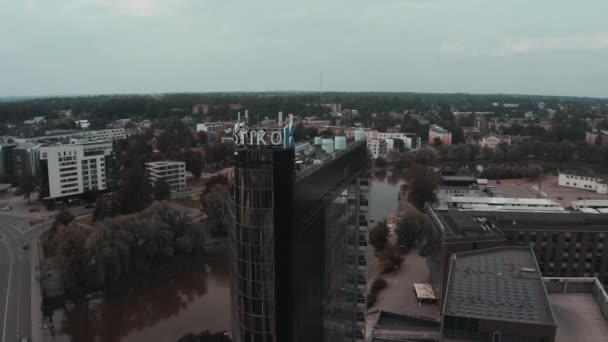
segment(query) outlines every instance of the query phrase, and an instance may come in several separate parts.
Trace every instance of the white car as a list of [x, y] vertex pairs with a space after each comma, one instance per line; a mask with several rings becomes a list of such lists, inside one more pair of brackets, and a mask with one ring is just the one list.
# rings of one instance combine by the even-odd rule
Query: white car
[[12, 207], [8, 206], [6, 206], [1, 208], [0, 207], [0, 211], [8, 211], [12, 210]]

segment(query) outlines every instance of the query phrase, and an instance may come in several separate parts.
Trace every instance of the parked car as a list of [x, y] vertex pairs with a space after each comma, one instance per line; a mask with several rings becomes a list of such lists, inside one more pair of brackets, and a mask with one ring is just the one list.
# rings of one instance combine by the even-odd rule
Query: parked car
[[23, 249], [25, 250], [29, 249], [29, 245], [26, 243], [25, 242], [22, 246]]
[[31, 208], [30, 207], [29, 212], [39, 212], [39, 209], [37, 208]]
[[0, 211], [8, 211], [12, 210], [12, 207], [8, 206], [6, 206], [1, 208], [0, 207]]

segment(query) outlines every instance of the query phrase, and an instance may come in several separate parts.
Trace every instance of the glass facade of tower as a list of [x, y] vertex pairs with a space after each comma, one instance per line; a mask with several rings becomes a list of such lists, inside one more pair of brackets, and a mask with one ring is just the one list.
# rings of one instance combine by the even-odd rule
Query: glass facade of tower
[[238, 148], [232, 184], [234, 224], [230, 233], [232, 256], [231, 275], [232, 315], [233, 339], [238, 342], [315, 341], [362, 341], [364, 334], [366, 279], [367, 220], [368, 182], [366, 177], [368, 164], [366, 143], [360, 143], [306, 176], [296, 177], [294, 149], [281, 150]]

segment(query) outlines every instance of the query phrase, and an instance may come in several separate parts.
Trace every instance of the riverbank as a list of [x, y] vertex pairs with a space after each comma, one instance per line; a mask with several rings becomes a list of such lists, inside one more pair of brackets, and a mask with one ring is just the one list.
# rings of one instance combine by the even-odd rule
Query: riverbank
[[[115, 291], [92, 297], [84, 301], [66, 301], [50, 309], [49, 321], [55, 324], [54, 331], [48, 331], [48, 336], [59, 342], [78, 341], [124, 342], [147, 341], [175, 341], [186, 332], [208, 329], [212, 331], [229, 330], [230, 281], [227, 243], [216, 253], [207, 255], [202, 259], [190, 263], [190, 269], [184, 268], [172, 271], [170, 277], [165, 277], [141, 280], [137, 286], [121, 292]], [[186, 267], [183, 262], [180, 267]]]

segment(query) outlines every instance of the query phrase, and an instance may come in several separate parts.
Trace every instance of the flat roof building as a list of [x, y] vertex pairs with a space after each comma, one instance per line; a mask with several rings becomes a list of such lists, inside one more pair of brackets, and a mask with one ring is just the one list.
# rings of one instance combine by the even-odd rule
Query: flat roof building
[[172, 192], [177, 192], [186, 190], [186, 175], [185, 162], [177, 161], [158, 161], [154, 162], [146, 162], [146, 168], [150, 182], [153, 186], [158, 180], [164, 180], [170, 187]]
[[561, 213], [541, 212], [480, 211], [449, 209], [434, 209], [427, 205], [427, 214], [430, 219], [435, 248], [430, 254], [431, 279], [437, 296], [440, 300], [444, 292], [450, 256], [455, 253], [499, 246], [529, 246], [533, 248], [542, 274], [547, 277], [595, 277], [603, 284], [608, 284], [608, 253], [603, 253], [608, 231], [608, 214], [589, 214], [570, 212]]
[[440, 199], [440, 204], [436, 207], [441, 208], [456, 208], [466, 210], [473, 210], [480, 211], [484, 210], [495, 211], [512, 211], [521, 212], [525, 211], [542, 212], [566, 212], [562, 205], [554, 201], [547, 199], [521, 198], [495, 197], [463, 196], [445, 196]]
[[432, 125], [429, 129], [429, 133], [428, 142], [429, 145], [435, 145], [437, 138], [441, 143], [441, 145], [448, 146], [452, 144], [452, 133], [445, 129], [437, 125]]
[[442, 335], [448, 338], [468, 338], [486, 341], [520, 341], [551, 342], [555, 341], [557, 326], [540, 271], [533, 252], [529, 247], [497, 247], [487, 249], [458, 253], [452, 256], [447, 287], [443, 306]]
[[40, 177], [42, 198], [48, 200], [75, 196], [90, 192], [105, 190], [112, 187], [114, 179], [113, 168], [115, 164], [113, 160], [113, 148], [111, 142], [96, 142], [90, 143], [46, 146], [40, 147]]

